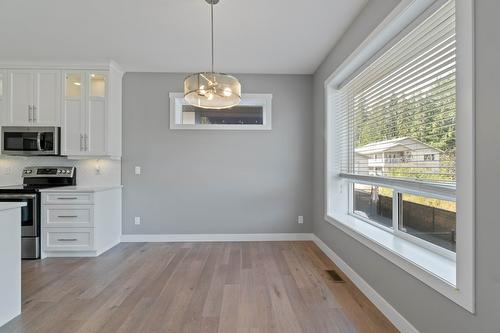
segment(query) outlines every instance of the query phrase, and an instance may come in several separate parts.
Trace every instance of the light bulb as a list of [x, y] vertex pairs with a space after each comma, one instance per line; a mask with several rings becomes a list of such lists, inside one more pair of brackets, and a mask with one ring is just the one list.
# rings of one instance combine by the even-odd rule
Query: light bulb
[[82, 84], [79, 82], [73, 82], [74, 85], [80, 86]]
[[226, 87], [223, 92], [224, 96], [228, 97], [232, 95], [232, 91], [231, 88], [227, 87]]
[[212, 92], [210, 92], [205, 96], [207, 96], [207, 100], [212, 100], [214, 96]]
[[202, 84], [199, 88], [199, 94], [201, 95], [205, 95], [206, 93], [205, 86], [203, 85]]

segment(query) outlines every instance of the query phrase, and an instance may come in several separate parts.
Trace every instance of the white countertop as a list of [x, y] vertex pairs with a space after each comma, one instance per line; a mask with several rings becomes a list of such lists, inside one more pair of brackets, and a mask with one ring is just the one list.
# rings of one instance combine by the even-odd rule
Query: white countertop
[[102, 186], [71, 186], [55, 187], [44, 189], [40, 189], [40, 192], [59, 192], [57, 193], [64, 192], [97, 192], [104, 191], [121, 188], [124, 186], [122, 185], [106, 185]]
[[23, 207], [27, 205], [25, 202], [0, 202], [0, 211], [14, 209]]

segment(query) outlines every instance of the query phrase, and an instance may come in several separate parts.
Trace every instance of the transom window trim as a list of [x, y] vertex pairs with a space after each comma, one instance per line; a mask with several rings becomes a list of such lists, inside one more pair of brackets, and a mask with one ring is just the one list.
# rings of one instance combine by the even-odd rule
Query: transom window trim
[[170, 103], [170, 129], [180, 129], [203, 130], [272, 130], [272, 94], [242, 94], [239, 106], [255, 106], [262, 107], [262, 124], [251, 125], [247, 124], [182, 124], [182, 107], [189, 104], [185, 102], [183, 93], [169, 93]]

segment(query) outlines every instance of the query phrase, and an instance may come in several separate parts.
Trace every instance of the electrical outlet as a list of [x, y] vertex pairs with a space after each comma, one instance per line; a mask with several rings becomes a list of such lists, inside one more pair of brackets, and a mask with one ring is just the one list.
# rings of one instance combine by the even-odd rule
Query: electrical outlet
[[141, 217], [137, 217], [137, 215], [134, 219], [135, 225], [140, 225], [141, 223]]
[[141, 173], [141, 167], [139, 166], [135, 166], [135, 173], [136, 175], [140, 175]]
[[297, 218], [298, 224], [303, 224], [304, 223], [304, 219], [303, 216], [298, 216], [298, 220]]

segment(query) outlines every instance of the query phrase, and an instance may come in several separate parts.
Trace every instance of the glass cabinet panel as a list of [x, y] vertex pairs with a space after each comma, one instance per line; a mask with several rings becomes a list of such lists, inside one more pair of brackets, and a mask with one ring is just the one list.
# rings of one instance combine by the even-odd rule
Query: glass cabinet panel
[[105, 97], [106, 91], [106, 76], [102, 74], [97, 74], [94, 73], [90, 74], [90, 97]]
[[65, 79], [65, 96], [69, 98], [81, 98], [82, 94], [82, 75], [79, 73], [67, 73]]

